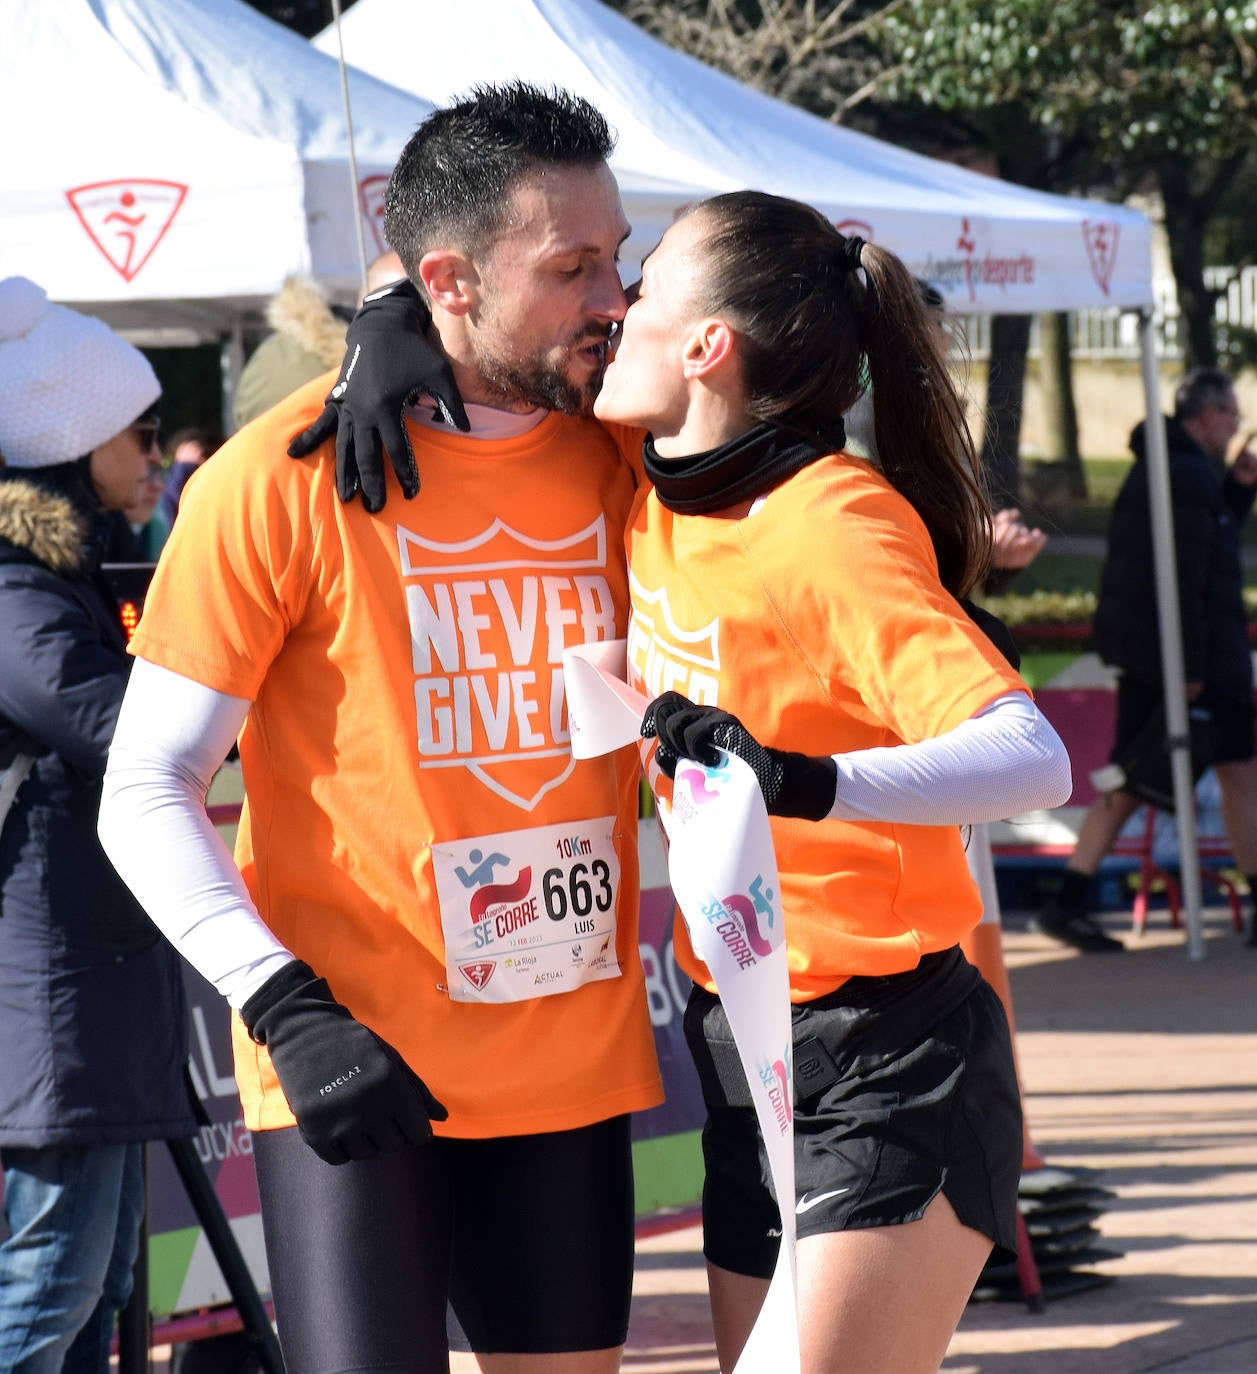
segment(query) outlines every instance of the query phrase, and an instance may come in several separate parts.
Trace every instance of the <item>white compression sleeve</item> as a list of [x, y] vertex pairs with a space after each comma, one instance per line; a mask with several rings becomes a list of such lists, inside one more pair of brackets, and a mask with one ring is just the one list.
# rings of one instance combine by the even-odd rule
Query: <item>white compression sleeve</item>
[[1072, 786], [1069, 757], [1057, 733], [1023, 692], [1011, 692], [998, 698], [982, 711], [945, 734], [916, 743], [854, 751], [834, 756], [838, 773], [836, 799], [829, 816], [849, 820], [871, 820], [934, 825], [964, 825], [996, 820], [1031, 810], [1052, 808], [1068, 801]]
[[266, 979], [294, 957], [262, 922], [231, 855], [206, 814], [205, 801], [209, 785], [244, 723], [250, 703], [215, 691], [139, 658], [135, 661], [109, 754], [99, 826], [102, 845], [120, 875], [170, 943], [238, 1009]]

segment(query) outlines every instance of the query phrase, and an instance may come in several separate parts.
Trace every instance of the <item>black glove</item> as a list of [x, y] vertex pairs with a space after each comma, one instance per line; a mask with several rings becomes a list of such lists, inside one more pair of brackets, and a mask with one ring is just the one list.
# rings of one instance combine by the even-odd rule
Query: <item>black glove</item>
[[268, 1048], [278, 1078], [305, 1142], [328, 1164], [339, 1164], [424, 1143], [432, 1137], [431, 1120], [444, 1121], [449, 1113], [390, 1046], [354, 1018], [306, 963], [297, 959], [270, 977], [241, 1007], [241, 1017], [252, 1039]]
[[649, 703], [640, 731], [643, 738], [659, 737], [654, 761], [671, 778], [681, 757], [709, 766], [719, 763], [717, 748], [723, 749], [746, 762], [755, 774], [770, 815], [816, 820], [825, 819], [833, 806], [837, 789], [837, 771], [833, 757], [817, 757], [765, 747], [755, 740], [736, 717], [713, 706], [695, 705], [677, 692], [668, 692]]
[[415, 286], [408, 279], [368, 295], [347, 329], [345, 358], [338, 378], [317, 421], [289, 442], [289, 457], [304, 458], [335, 433], [337, 491], [342, 502], [350, 502], [361, 489], [364, 507], [372, 513], [383, 508], [387, 498], [383, 452], [387, 453], [407, 500], [419, 492], [419, 474], [403, 418], [403, 410], [420, 392], [433, 396], [446, 423], [465, 432], [471, 428], [446, 357], [428, 341], [426, 332], [431, 317]]

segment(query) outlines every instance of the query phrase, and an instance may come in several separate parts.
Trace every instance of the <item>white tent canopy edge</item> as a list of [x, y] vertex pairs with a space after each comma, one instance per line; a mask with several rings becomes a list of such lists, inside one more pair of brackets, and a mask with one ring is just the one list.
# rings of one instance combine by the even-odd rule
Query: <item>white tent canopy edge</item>
[[[834, 222], [899, 253], [915, 273], [936, 285], [957, 310], [1015, 314], [1096, 305], [1131, 307], [1151, 303], [1151, 229], [1145, 216], [1122, 206], [1037, 192], [896, 147], [832, 124], [751, 88], [662, 43], [596, 0], [358, 0], [339, 24], [347, 62], [440, 105], [476, 86], [520, 79], [570, 89], [602, 110], [619, 138], [611, 159], [634, 230], [626, 256], [634, 260], [653, 246], [685, 200], [653, 206], [641, 202], [642, 183], [661, 178], [686, 188], [686, 199], [750, 186], [813, 203]], [[439, 63], [414, 60], [425, 33], [474, 32], [477, 41], [444, 48]], [[335, 24], [312, 41], [330, 54], [338, 50]]]
[[[10, 134], [2, 153], [0, 275], [19, 273], [40, 282], [55, 300], [96, 313], [133, 337], [174, 332], [192, 338], [221, 338], [243, 316], [257, 317], [287, 274], [314, 275], [335, 297], [353, 302], [361, 284], [345, 116], [337, 62], [238, 0], [0, 0], [0, 113]], [[359, 131], [360, 192], [369, 215], [379, 207], [374, 198], [411, 131], [431, 110], [430, 103], [358, 72], [348, 79]]]

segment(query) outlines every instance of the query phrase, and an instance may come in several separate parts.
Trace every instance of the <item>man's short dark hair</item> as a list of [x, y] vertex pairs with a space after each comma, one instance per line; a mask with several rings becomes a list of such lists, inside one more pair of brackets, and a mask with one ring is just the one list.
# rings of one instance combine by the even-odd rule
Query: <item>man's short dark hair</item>
[[608, 160], [616, 142], [605, 119], [589, 101], [560, 89], [545, 90], [524, 82], [474, 87], [469, 96], [428, 116], [409, 139], [392, 173], [385, 199], [384, 234], [412, 277], [423, 254], [444, 241], [476, 252], [509, 222], [511, 192], [520, 179], [539, 166], [592, 167]]
[[1206, 406], [1224, 407], [1230, 400], [1234, 391], [1233, 379], [1224, 371], [1212, 368], [1199, 368], [1188, 373], [1176, 389], [1174, 417], [1179, 420], [1189, 420], [1200, 414]]

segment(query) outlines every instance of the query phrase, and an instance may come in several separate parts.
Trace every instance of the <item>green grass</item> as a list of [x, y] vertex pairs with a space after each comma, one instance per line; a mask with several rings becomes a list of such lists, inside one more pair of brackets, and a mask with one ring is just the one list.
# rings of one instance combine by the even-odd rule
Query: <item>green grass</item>
[[1029, 687], [1034, 690], [1046, 685], [1077, 659], [1079, 650], [1075, 649], [1070, 651], [1027, 651], [1022, 653], [1020, 672]]
[[1122, 458], [1083, 459], [1087, 496], [1085, 500], [1071, 499], [1059, 488], [1064, 475], [1058, 473], [1054, 464], [1045, 465], [1022, 459], [1022, 510], [1027, 522], [1045, 530], [1050, 534], [1103, 536], [1107, 529], [1112, 503], [1129, 470], [1130, 461]]
[[1099, 508], [1107, 512], [1130, 468], [1131, 459], [1119, 458], [1084, 459], [1089, 506]]
[[1037, 591], [1068, 593], [1080, 590], [1098, 590], [1102, 563], [1100, 558], [1071, 554], [1053, 554], [1050, 541], [1037, 559], [1017, 577], [1012, 589], [1018, 594], [1027, 594]]

